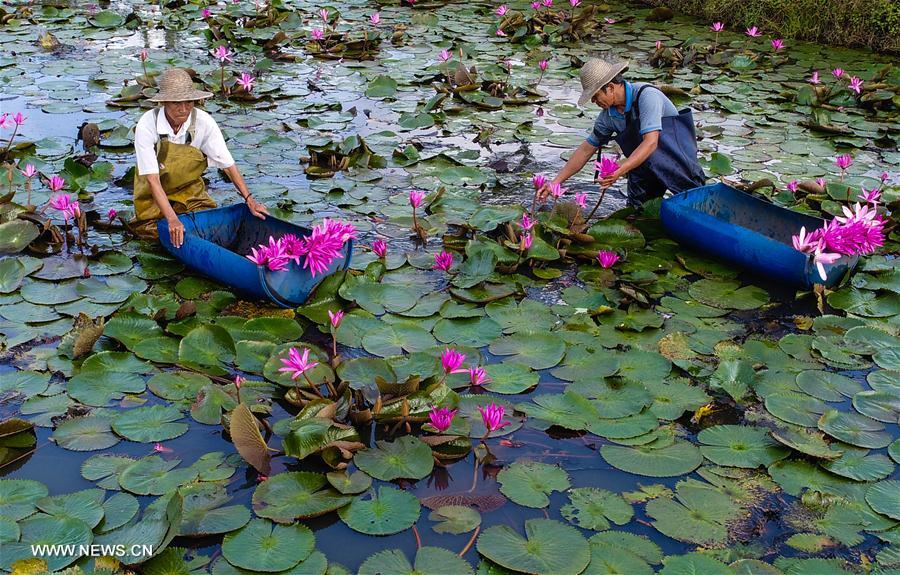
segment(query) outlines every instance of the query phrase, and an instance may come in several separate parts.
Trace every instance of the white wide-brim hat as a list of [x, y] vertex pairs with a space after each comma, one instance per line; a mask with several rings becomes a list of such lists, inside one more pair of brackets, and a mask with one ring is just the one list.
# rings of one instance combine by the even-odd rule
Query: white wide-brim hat
[[580, 73], [580, 77], [582, 88], [582, 93], [578, 100], [578, 105], [583, 106], [590, 101], [596, 92], [608, 83], [619, 74], [628, 68], [629, 62], [612, 63], [598, 58], [591, 58], [582, 67]]
[[212, 97], [214, 93], [198, 90], [194, 88], [192, 79], [188, 72], [180, 68], [171, 68], [164, 71], [160, 76], [157, 82], [159, 91], [156, 95], [149, 99], [149, 101], [156, 102], [178, 102], [200, 100], [207, 98]]

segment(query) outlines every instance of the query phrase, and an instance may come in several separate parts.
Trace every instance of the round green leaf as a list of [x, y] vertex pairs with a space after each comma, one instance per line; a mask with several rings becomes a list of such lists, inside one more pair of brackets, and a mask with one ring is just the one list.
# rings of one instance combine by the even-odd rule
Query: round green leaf
[[428, 519], [437, 523], [433, 528], [436, 533], [447, 533], [457, 535], [472, 531], [481, 524], [481, 516], [479, 512], [467, 506], [461, 505], [448, 505], [437, 508], [430, 513]]
[[36, 502], [48, 495], [48, 489], [44, 484], [34, 480], [16, 479], [1, 479], [0, 484], [0, 515], [17, 521], [31, 515], [37, 511]]
[[278, 525], [264, 519], [254, 519], [238, 531], [225, 535], [222, 545], [222, 554], [228, 562], [238, 567], [255, 571], [268, 572], [284, 571], [293, 567], [311, 555], [315, 545], [315, 536], [309, 528], [300, 524]]
[[609, 464], [618, 469], [634, 474], [655, 477], [671, 477], [686, 474], [697, 468], [701, 463], [703, 459], [699, 449], [690, 443], [683, 441], [677, 441], [673, 444], [659, 449], [636, 448], [610, 445], [602, 445], [601, 450], [602, 456]]
[[389, 535], [403, 531], [411, 527], [419, 517], [420, 507], [419, 501], [414, 495], [388, 486], [380, 486], [377, 492], [372, 492], [368, 500], [358, 496], [348, 505], [339, 509], [338, 513], [342, 521], [355, 531], [370, 535]]
[[737, 425], [718, 425], [701, 431], [697, 437], [698, 441], [703, 444], [700, 448], [702, 455], [717, 465], [747, 468], [755, 468], [761, 466], [766, 466], [789, 455], [789, 451], [770, 438], [767, 430]]
[[119, 443], [120, 439], [112, 432], [109, 419], [104, 416], [91, 416], [67, 419], [58, 426], [51, 437], [60, 447], [74, 451], [91, 451], [109, 448]]
[[323, 474], [303, 471], [278, 474], [259, 484], [254, 492], [252, 499], [255, 513], [259, 516], [268, 518], [280, 523], [291, 523], [297, 519], [304, 519], [319, 516], [344, 506], [353, 500], [352, 496], [343, 495], [331, 487]]
[[500, 484], [500, 491], [515, 503], [528, 507], [537, 508], [547, 507], [550, 503], [548, 495], [555, 491], [563, 491], [570, 486], [568, 474], [560, 467], [539, 462], [523, 460], [514, 463], [500, 472], [497, 476], [497, 480]]
[[588, 543], [577, 529], [554, 520], [544, 519], [530, 519], [525, 522], [525, 537], [508, 525], [495, 525], [482, 532], [477, 541], [477, 551], [492, 561], [510, 570], [540, 575], [578, 575], [585, 569], [590, 561], [590, 547]]
[[876, 481], [887, 477], [894, 471], [894, 464], [887, 456], [879, 454], [869, 454], [868, 450], [863, 449], [845, 448], [843, 454], [840, 458], [821, 464], [824, 468], [835, 474], [858, 481]]
[[416, 479], [422, 479], [432, 472], [434, 464], [431, 448], [419, 439], [412, 436], [403, 436], [392, 442], [384, 441], [377, 442], [375, 447], [357, 452], [354, 457], [354, 462], [360, 470], [375, 478], [387, 481], [401, 478]]
[[853, 413], [843, 413], [836, 410], [829, 410], [821, 416], [818, 422], [819, 429], [837, 439], [854, 446], [872, 449], [887, 447], [892, 441], [891, 435], [883, 431], [884, 427], [881, 423], [865, 416]]
[[561, 513], [564, 518], [582, 528], [598, 531], [609, 529], [610, 522], [620, 525], [625, 525], [630, 521], [633, 515], [633, 508], [622, 496], [603, 489], [595, 488], [576, 488], [569, 491], [569, 503], [561, 508]]
[[113, 421], [112, 428], [116, 433], [129, 440], [146, 443], [163, 441], [177, 437], [187, 432], [189, 426], [185, 423], [175, 423], [184, 416], [175, 406], [154, 405], [132, 409], [122, 413]]
[[550, 368], [556, 366], [562, 358], [565, 351], [565, 342], [554, 333], [518, 333], [498, 339], [489, 345], [490, 352], [496, 355], [509, 356], [507, 360], [526, 365], [536, 370]]
[[858, 383], [851, 379], [831, 372], [809, 370], [799, 373], [796, 380], [798, 387], [808, 394], [824, 401], [832, 402], [843, 401], [845, 397], [851, 397], [862, 389]]
[[769, 296], [766, 291], [756, 286], [750, 286], [740, 287], [740, 282], [728, 280], [710, 279], [703, 279], [691, 284], [689, 291], [690, 295], [704, 304], [724, 309], [750, 310], [758, 308], [769, 302]]
[[896, 480], [886, 480], [873, 484], [868, 490], [865, 497], [870, 506], [877, 512], [896, 520], [900, 520], [900, 481]]
[[381, 551], [369, 557], [359, 568], [357, 575], [475, 575], [469, 563], [451, 551], [439, 547], [424, 546], [417, 551], [414, 565], [410, 565], [404, 553], [398, 549]]
[[889, 423], [896, 423], [900, 414], [900, 394], [883, 391], [862, 391], [853, 396], [853, 405], [856, 410], [862, 414], [882, 422]]

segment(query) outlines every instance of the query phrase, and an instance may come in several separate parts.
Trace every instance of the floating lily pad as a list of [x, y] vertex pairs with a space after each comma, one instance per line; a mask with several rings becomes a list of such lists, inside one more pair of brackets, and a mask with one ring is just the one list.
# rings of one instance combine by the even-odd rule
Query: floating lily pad
[[670, 477], [682, 475], [691, 472], [701, 464], [703, 458], [699, 449], [690, 443], [683, 441], [677, 441], [673, 444], [659, 449], [623, 447], [611, 445], [602, 445], [601, 452], [604, 459], [611, 465], [616, 468], [633, 474], [654, 477]]
[[567, 472], [556, 465], [551, 465], [539, 462], [523, 460], [519, 461], [500, 471], [496, 479], [500, 484], [500, 491], [515, 503], [528, 507], [537, 508], [547, 507], [550, 503], [548, 495], [555, 491], [562, 491], [568, 488], [570, 484]]
[[61, 447], [74, 451], [92, 451], [109, 448], [119, 443], [120, 439], [112, 432], [110, 419], [102, 416], [85, 416], [66, 420], [57, 427], [51, 438]]
[[797, 385], [805, 392], [824, 401], [834, 402], [841, 401], [846, 397], [851, 397], [862, 389], [860, 385], [852, 379], [830, 372], [810, 370], [802, 372], [797, 375]]
[[865, 499], [875, 511], [896, 520], [900, 520], [900, 481], [896, 480], [886, 480], [871, 485], [866, 493]]
[[21, 251], [39, 236], [40, 232], [38, 228], [32, 222], [17, 219], [0, 224], [0, 254], [13, 254]]
[[836, 459], [841, 456], [841, 451], [832, 447], [829, 443], [825, 441], [823, 434], [817, 430], [813, 430], [805, 428], [799, 428], [795, 430], [789, 429], [776, 429], [771, 432], [772, 437], [780, 443], [812, 457], [826, 459]]
[[363, 471], [372, 477], [386, 481], [402, 478], [415, 479], [422, 479], [432, 472], [434, 462], [431, 450], [427, 445], [417, 438], [412, 436], [403, 436], [392, 442], [386, 441], [377, 442], [375, 448], [360, 451], [355, 454], [354, 463]]
[[479, 537], [477, 543], [478, 552], [492, 561], [510, 570], [541, 575], [579, 575], [587, 566], [590, 560], [590, 547], [587, 541], [575, 528], [553, 520], [545, 519], [530, 519], [525, 522], [525, 536], [507, 525], [496, 525], [485, 530]]
[[900, 414], [900, 396], [894, 393], [883, 391], [862, 391], [853, 396], [853, 405], [856, 410], [862, 414], [876, 420], [887, 423], [896, 423]]
[[469, 507], [462, 505], [448, 505], [437, 508], [430, 513], [428, 519], [437, 523], [432, 527], [436, 533], [447, 533], [456, 535], [472, 531], [480, 525], [482, 520], [479, 512]]
[[418, 549], [413, 566], [411, 565], [403, 552], [399, 550], [387, 550], [381, 551], [369, 557], [359, 568], [357, 575], [442, 575], [451, 573], [455, 575], [474, 575], [472, 568], [467, 562], [452, 551], [437, 547], [426, 546]]
[[722, 544], [728, 537], [728, 523], [741, 515], [741, 509], [729, 497], [711, 486], [698, 482], [680, 483], [676, 492], [676, 499], [660, 498], [649, 501], [646, 505], [646, 513], [654, 519], [653, 526], [665, 535], [681, 541], [703, 545]]
[[185, 423], [177, 423], [184, 416], [175, 406], [154, 405], [132, 409], [121, 414], [113, 421], [112, 428], [118, 434], [132, 441], [143, 442], [157, 442], [175, 438], [187, 432], [189, 426]]
[[576, 488], [569, 491], [569, 503], [561, 508], [561, 514], [569, 521], [583, 528], [598, 531], [609, 529], [611, 522], [621, 526], [627, 524], [633, 516], [633, 510], [631, 506], [622, 496], [603, 489], [595, 488]]
[[[708, 555], [699, 553], [688, 553], [688, 554], [667, 558], [664, 568], [660, 571], [660, 575], [733, 575], [735, 572], [723, 563]], [[757, 575], [754, 571], [752, 575]], [[768, 575], [764, 573], [760, 575]]]
[[303, 471], [277, 474], [258, 486], [253, 495], [254, 512], [261, 517], [265, 517], [277, 522], [288, 524], [298, 519], [306, 519], [328, 513], [346, 505], [353, 500], [352, 496], [343, 495], [331, 487], [323, 474]]
[[771, 438], [766, 430], [736, 425], [718, 425], [701, 431], [697, 437], [698, 441], [703, 444], [700, 448], [702, 455], [717, 465], [750, 468], [768, 465], [789, 455], [789, 450], [782, 447]]
[[304, 525], [297, 524], [287, 525], [278, 525], [264, 519], [254, 519], [238, 531], [225, 535], [222, 545], [222, 554], [230, 563], [238, 567], [254, 571], [271, 572], [283, 571], [293, 567], [311, 555], [315, 545], [315, 537], [312, 531]]
[[37, 511], [36, 502], [42, 499], [48, 495], [48, 490], [45, 485], [35, 480], [15, 479], [2, 479], [0, 483], [2, 497], [0, 497], [0, 515], [17, 521], [29, 516]]
[[357, 497], [348, 505], [339, 509], [338, 513], [342, 521], [355, 531], [370, 535], [388, 535], [401, 532], [411, 527], [419, 517], [420, 507], [418, 499], [412, 494], [390, 487], [383, 486], [378, 488], [378, 492], [372, 492], [368, 498]]
[[556, 334], [528, 334], [520, 333], [504, 337], [491, 343], [489, 349], [492, 354], [508, 356], [510, 361], [526, 365], [534, 369], [544, 369], [553, 367], [559, 363], [565, 352], [565, 344]]
[[689, 289], [690, 295], [705, 304], [715, 307], [726, 309], [748, 310], [758, 308], [769, 302], [768, 292], [756, 286], [740, 287], [740, 283], [736, 281], [709, 279], [703, 279], [691, 284]]
[[859, 414], [840, 412], [836, 410], [829, 410], [822, 415], [818, 422], [819, 429], [837, 439], [854, 446], [872, 449], [887, 447], [892, 441], [891, 435], [883, 431], [884, 427], [880, 422]]
[[105, 492], [100, 489], [87, 489], [59, 496], [48, 497], [38, 501], [37, 506], [43, 512], [55, 517], [64, 518], [68, 517], [80, 520], [87, 524], [92, 529], [98, 525], [104, 516], [103, 502], [105, 497]]
[[70, 517], [59, 517], [43, 514], [38, 514], [21, 521], [19, 525], [21, 531], [20, 542], [12, 543], [5, 543], [0, 565], [5, 570], [12, 571], [12, 564], [19, 560], [32, 559], [34, 555], [31, 550], [33, 545], [54, 545], [75, 546], [68, 548], [76, 550], [71, 554], [61, 550], [58, 554], [52, 555], [48, 554], [42, 558], [47, 563], [47, 568], [53, 571], [60, 570], [75, 561], [78, 557], [77, 551], [80, 545], [89, 545], [92, 540], [92, 534], [89, 526], [81, 520]]
[[859, 481], [874, 481], [888, 477], [894, 471], [894, 464], [888, 457], [880, 454], [869, 454], [869, 450], [861, 449], [845, 448], [843, 454], [840, 458], [821, 464], [824, 468], [838, 475]]

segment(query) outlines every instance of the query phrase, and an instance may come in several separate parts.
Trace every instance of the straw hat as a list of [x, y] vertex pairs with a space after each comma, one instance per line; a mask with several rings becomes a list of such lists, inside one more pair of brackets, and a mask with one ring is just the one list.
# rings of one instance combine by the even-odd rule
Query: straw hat
[[616, 76], [628, 68], [628, 62], [612, 63], [596, 58], [591, 58], [581, 67], [580, 77], [582, 88], [582, 93], [578, 101], [578, 106], [583, 106], [590, 101], [596, 92], [608, 83]]
[[159, 90], [157, 94], [148, 100], [155, 102], [178, 102], [199, 100], [213, 96], [211, 92], [202, 91], [194, 89], [192, 79], [188, 72], [180, 68], [171, 68], [164, 71], [158, 79], [157, 83]]

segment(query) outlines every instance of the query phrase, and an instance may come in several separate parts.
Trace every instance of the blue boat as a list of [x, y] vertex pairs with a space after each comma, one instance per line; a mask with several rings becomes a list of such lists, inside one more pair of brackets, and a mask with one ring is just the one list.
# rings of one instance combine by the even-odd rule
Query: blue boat
[[824, 266], [827, 278], [824, 282], [820, 277], [812, 256], [795, 250], [792, 245], [792, 235], [798, 235], [802, 226], [809, 232], [823, 226], [826, 222], [821, 218], [789, 210], [721, 183], [717, 183], [692, 189], [665, 199], [661, 206], [661, 219], [669, 235], [679, 242], [743, 268], [756, 275], [771, 279], [792, 287], [810, 289], [814, 283], [835, 286], [856, 264], [859, 256], [843, 256], [833, 264]]
[[277, 239], [287, 234], [305, 237], [311, 233], [310, 229], [269, 216], [264, 220], [254, 217], [244, 203], [180, 215], [179, 219], [185, 226], [184, 244], [177, 249], [170, 243], [168, 221], [161, 219], [157, 226], [161, 243], [168, 252], [192, 269], [240, 292], [247, 297], [257, 299], [268, 299], [282, 307], [290, 308], [302, 305], [321, 281], [330, 274], [344, 270], [350, 265], [353, 241], [349, 240], [344, 247], [343, 257], [335, 259], [327, 272], [314, 276], [300, 264], [290, 262], [286, 270], [272, 271], [264, 266], [257, 266], [246, 257], [251, 249], [268, 242], [270, 236]]

